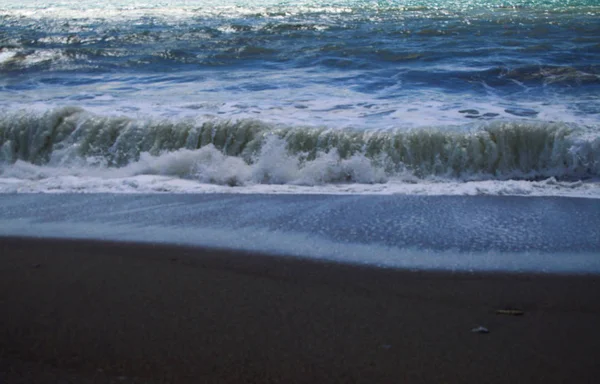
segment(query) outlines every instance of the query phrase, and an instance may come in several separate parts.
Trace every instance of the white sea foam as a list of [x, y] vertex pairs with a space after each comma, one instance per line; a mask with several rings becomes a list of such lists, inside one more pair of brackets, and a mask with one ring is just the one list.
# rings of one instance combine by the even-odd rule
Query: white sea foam
[[[540, 181], [512, 180], [456, 181], [433, 177], [418, 179], [409, 174], [388, 177], [382, 170], [375, 168], [362, 156], [355, 156], [343, 161], [335, 152], [323, 155], [307, 166], [300, 168], [298, 159], [285, 153], [283, 144], [273, 148], [267, 148], [263, 160], [251, 165], [236, 157], [226, 156], [211, 146], [195, 150], [181, 150], [157, 156], [143, 154], [138, 161], [121, 168], [106, 168], [101, 166], [85, 165], [64, 167], [35, 165], [22, 161], [0, 168], [0, 193], [233, 193], [300, 194], [447, 195], [538, 196], [554, 196], [600, 198], [600, 180], [574, 181], [559, 181], [552, 177]], [[348, 175], [355, 181], [344, 182]]]

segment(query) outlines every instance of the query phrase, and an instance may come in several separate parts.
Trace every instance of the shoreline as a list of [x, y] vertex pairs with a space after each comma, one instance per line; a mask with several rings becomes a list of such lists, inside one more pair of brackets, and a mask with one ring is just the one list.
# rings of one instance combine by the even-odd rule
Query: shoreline
[[600, 205], [589, 199], [493, 197], [357, 196], [257, 195], [136, 195], [92, 194], [88, 195], [11, 195], [0, 201], [0, 236], [27, 236], [31, 237], [97, 239], [116, 241], [179, 244], [206, 249], [234, 249], [259, 254], [290, 255], [358, 264], [366, 263], [381, 267], [416, 269], [575, 273], [600, 273]]
[[[600, 329], [600, 276], [517, 273], [475, 273], [387, 269], [307, 259], [184, 246], [77, 240], [0, 237], [0, 306], [3, 314], [0, 349], [0, 378], [7, 382], [55, 382], [57, 377], [75, 377], [77, 382], [144, 382], [151, 383], [238, 382], [493, 382], [590, 382], [600, 375]], [[524, 316], [497, 315], [498, 309], [520, 309]], [[486, 326], [488, 334], [471, 333], [471, 328]]]

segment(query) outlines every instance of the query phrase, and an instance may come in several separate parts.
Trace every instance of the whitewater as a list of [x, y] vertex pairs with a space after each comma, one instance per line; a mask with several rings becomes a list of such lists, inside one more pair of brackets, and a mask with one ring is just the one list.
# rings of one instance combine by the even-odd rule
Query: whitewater
[[64, 0], [46, 3], [29, 0], [18, 3], [0, 0], [0, 192], [230, 193], [466, 195], [508, 195], [600, 198], [600, 5], [590, 0], [558, 1], [548, 0], [376, 1], [177, 1], [165, 3], [121, 0], [102, 2]]

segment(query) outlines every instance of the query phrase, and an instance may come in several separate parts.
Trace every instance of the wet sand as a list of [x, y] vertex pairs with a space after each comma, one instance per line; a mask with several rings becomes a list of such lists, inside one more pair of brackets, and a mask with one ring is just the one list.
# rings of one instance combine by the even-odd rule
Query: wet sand
[[[399, 271], [238, 252], [186, 247], [110, 242], [0, 238], [0, 383], [47, 383], [66, 382], [89, 383], [330, 383], [596, 383], [600, 377], [600, 276], [536, 275]], [[495, 313], [500, 309], [518, 309], [524, 312], [521, 317]], [[470, 332], [480, 325], [490, 330], [487, 334]]]

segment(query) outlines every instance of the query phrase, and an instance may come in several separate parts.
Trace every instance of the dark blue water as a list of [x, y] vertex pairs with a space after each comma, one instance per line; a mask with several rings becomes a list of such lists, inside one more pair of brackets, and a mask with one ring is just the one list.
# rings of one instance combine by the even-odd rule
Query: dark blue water
[[[70, 1], [44, 5], [31, 1], [18, 3], [0, 1], [0, 158], [3, 174], [19, 179], [90, 175], [110, 179], [116, 175], [93, 173], [88, 168], [122, 167], [140, 162], [143, 153], [156, 157], [171, 153], [179, 159], [176, 166], [142, 166], [120, 175], [126, 177], [143, 174], [176, 176], [212, 184], [282, 184], [377, 183], [434, 176], [454, 180], [542, 180], [551, 177], [571, 182], [596, 178], [600, 173], [600, 5], [595, 1], [341, 1], [331, 2], [223, 1], [187, 1], [168, 3], [113, 1], [99, 5], [90, 1]], [[181, 165], [181, 150], [196, 151], [207, 146], [230, 158], [233, 177], [216, 177], [214, 163], [199, 155]], [[279, 178], [274, 170], [256, 175], [257, 163], [289, 164], [283, 156], [292, 156], [294, 174]], [[321, 155], [337, 165], [334, 176], [315, 177], [306, 167]], [[281, 139], [282, 153], [267, 155], [264, 148], [272, 135]], [[53, 171], [25, 170], [17, 161], [52, 167]], [[238, 128], [252, 120], [255, 128]], [[323, 174], [323, 164], [312, 164]], [[344, 165], [353, 155], [361, 158]]]

